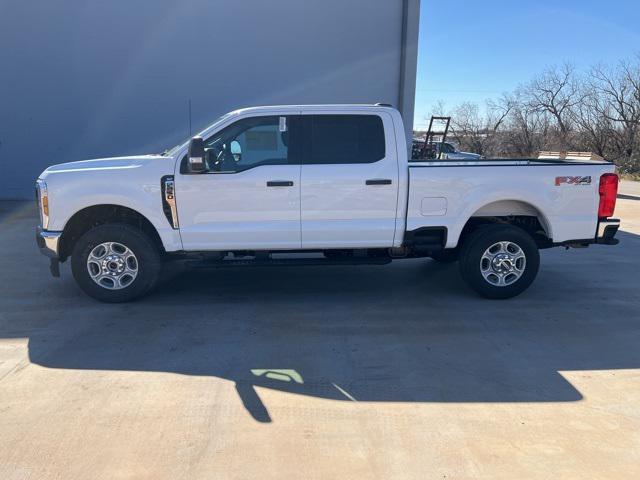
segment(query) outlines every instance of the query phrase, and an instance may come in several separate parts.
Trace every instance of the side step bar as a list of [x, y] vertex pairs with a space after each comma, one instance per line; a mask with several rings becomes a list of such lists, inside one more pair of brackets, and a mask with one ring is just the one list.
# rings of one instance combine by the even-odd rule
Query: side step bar
[[187, 265], [192, 268], [207, 268], [244, 267], [277, 266], [304, 266], [343, 265], [347, 266], [360, 265], [384, 265], [389, 263], [393, 260], [388, 257], [381, 257], [359, 258], [354, 258], [335, 259], [325, 258], [288, 258], [274, 259], [270, 258], [258, 259], [237, 259], [212, 261], [188, 260]]

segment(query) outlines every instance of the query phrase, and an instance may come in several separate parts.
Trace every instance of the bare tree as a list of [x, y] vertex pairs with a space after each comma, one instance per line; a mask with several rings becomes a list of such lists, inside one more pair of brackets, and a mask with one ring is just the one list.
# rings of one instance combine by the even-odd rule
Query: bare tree
[[505, 93], [497, 100], [487, 100], [486, 104], [488, 117], [487, 122], [488, 126], [493, 132], [497, 132], [503, 125], [515, 105], [514, 99], [509, 95]]
[[470, 102], [465, 102], [459, 105], [452, 113], [452, 134], [457, 141], [463, 148], [482, 155], [493, 153], [492, 145], [496, 135], [507, 117], [512, 107], [506, 96], [497, 101], [487, 101], [485, 108], [485, 112], [481, 113], [478, 104]]
[[431, 116], [446, 116], [446, 105], [444, 101], [440, 100], [435, 103], [437, 104], [432, 106], [431, 110], [431, 114], [429, 118], [426, 119], [429, 120]]
[[531, 108], [522, 90], [518, 90], [510, 99], [512, 107], [506, 120], [507, 124], [504, 132], [502, 146], [502, 154], [507, 156], [528, 157], [535, 156], [536, 152], [542, 149], [549, 127], [549, 123], [547, 115], [543, 112]]
[[[613, 68], [600, 65], [594, 67], [580, 76], [570, 64], [550, 68], [510, 94], [505, 94], [496, 100], [488, 100], [484, 108], [473, 102], [463, 102], [448, 113], [452, 117], [451, 134], [464, 149], [487, 155], [529, 157], [544, 149], [574, 149], [594, 152], [615, 162], [623, 173], [640, 173], [640, 53], [634, 60], [622, 62]], [[439, 116], [446, 115], [444, 103], [438, 101], [432, 112]]]
[[581, 150], [588, 150], [594, 152], [603, 157], [608, 155], [614, 132], [613, 122], [611, 119], [611, 106], [595, 87], [587, 82], [582, 86], [582, 90], [580, 94], [581, 101], [572, 109], [572, 119], [579, 131], [575, 133], [576, 139], [574, 143], [581, 146]]
[[[444, 100], [439, 100], [430, 107], [428, 115], [423, 117], [424, 125], [429, 125], [432, 116], [446, 116], [446, 108]], [[414, 137], [417, 138], [424, 139], [426, 132], [426, 128], [419, 130], [414, 130]]]
[[617, 68], [612, 69], [599, 65], [591, 70], [592, 81], [591, 86], [602, 98], [602, 105], [598, 106], [599, 114], [614, 123], [615, 127], [612, 131], [612, 138], [616, 145], [615, 152], [624, 168], [640, 168], [640, 165], [632, 165], [636, 161], [638, 138], [640, 127], [640, 57], [634, 62], [621, 62]]
[[578, 81], [577, 81], [574, 67], [566, 62], [562, 67], [552, 67], [546, 70], [540, 75], [534, 78], [523, 90], [527, 98], [527, 102], [530, 109], [535, 112], [548, 114], [556, 124], [559, 135], [557, 146], [562, 149], [568, 148], [570, 140], [569, 135], [571, 128], [571, 110], [580, 102]]

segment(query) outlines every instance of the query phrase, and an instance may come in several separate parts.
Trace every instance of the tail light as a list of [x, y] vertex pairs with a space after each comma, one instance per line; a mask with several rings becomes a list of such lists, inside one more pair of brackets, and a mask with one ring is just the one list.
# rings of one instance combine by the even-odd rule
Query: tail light
[[607, 173], [600, 176], [599, 191], [600, 199], [598, 213], [598, 218], [605, 218], [613, 216], [614, 213], [617, 195], [619, 178], [617, 174]]

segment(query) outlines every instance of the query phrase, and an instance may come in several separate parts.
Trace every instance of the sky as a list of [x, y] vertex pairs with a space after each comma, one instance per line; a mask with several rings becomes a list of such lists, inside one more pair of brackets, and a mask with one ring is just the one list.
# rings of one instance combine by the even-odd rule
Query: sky
[[581, 70], [600, 62], [612, 65], [640, 53], [640, 0], [611, 0], [603, 1], [581, 0], [501, 0], [422, 0], [421, 9], [415, 118], [415, 128], [425, 127], [434, 105], [440, 100], [445, 101], [445, 108], [451, 108], [464, 101], [473, 101], [483, 104], [485, 100], [513, 90], [549, 66], [570, 62]]

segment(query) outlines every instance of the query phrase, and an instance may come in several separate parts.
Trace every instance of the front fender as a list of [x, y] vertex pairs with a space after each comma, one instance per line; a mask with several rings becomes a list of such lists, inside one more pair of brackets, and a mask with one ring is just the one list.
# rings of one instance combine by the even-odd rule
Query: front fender
[[151, 175], [143, 168], [128, 170], [125, 175], [123, 171], [101, 172], [97, 174], [89, 174], [85, 172], [69, 172], [58, 175], [47, 175], [45, 179], [48, 184], [50, 212], [49, 230], [62, 231], [73, 215], [86, 208], [99, 205], [115, 205], [129, 208], [144, 216], [156, 229], [166, 251], [175, 251], [183, 249], [179, 231], [172, 228], [163, 212], [160, 181], [163, 172]]

